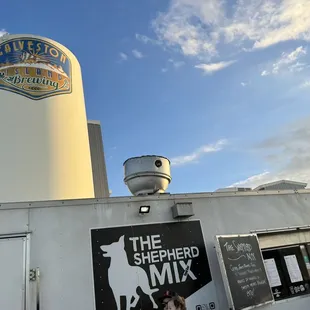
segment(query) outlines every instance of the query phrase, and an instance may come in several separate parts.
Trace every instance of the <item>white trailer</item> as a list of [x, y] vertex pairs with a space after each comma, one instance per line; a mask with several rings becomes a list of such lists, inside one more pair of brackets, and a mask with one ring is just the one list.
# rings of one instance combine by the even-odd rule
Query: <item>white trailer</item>
[[[6, 203], [0, 205], [0, 246], [1, 256], [0, 309], [13, 310], [68, 310], [88, 310], [117, 309], [118, 299], [115, 287], [119, 288], [121, 306], [137, 303], [132, 309], [154, 309], [158, 306], [157, 298], [165, 289], [176, 288], [186, 297], [190, 309], [230, 309], [225, 291], [215, 247], [215, 235], [257, 234], [263, 255], [271, 264], [274, 254], [276, 263], [282, 254], [290, 259], [286, 266], [280, 266], [279, 279], [275, 273], [270, 280], [275, 285], [280, 283], [273, 292], [276, 302], [265, 306], [260, 309], [309, 309], [310, 298], [309, 289], [309, 257], [307, 247], [310, 242], [310, 190], [286, 191], [252, 191], [236, 193], [225, 192], [189, 194], [164, 194], [151, 196], [21, 203]], [[107, 248], [111, 243], [115, 245], [123, 240], [123, 244], [118, 249], [127, 250], [127, 260], [120, 256], [111, 258], [113, 250]], [[126, 303], [123, 297], [131, 286], [136, 295]], [[113, 261], [119, 265], [119, 274], [108, 273]], [[290, 281], [301, 286], [301, 279], [304, 289], [290, 291]], [[149, 208], [149, 213], [139, 214], [140, 207]], [[204, 237], [199, 236], [200, 226]], [[303, 255], [301, 263], [298, 251]], [[206, 245], [207, 259], [204, 251]], [[156, 304], [152, 304], [152, 296]], [[151, 291], [147, 292], [147, 285]]]

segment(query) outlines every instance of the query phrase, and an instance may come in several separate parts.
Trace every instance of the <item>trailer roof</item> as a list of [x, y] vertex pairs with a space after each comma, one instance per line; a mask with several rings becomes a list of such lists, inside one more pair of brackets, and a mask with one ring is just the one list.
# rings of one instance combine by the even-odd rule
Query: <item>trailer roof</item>
[[143, 196], [125, 196], [115, 197], [99, 198], [77, 199], [61, 200], [39, 201], [14, 202], [4, 203], [0, 203], [0, 211], [4, 209], [18, 209], [31, 208], [54, 207], [86, 205], [103, 204], [110, 204], [134, 202], [139, 202], [169, 200], [186, 201], [204, 198], [219, 198], [259, 196], [284, 195], [289, 195], [296, 194], [294, 195], [310, 194], [310, 189], [290, 190], [273, 190], [237, 192], [212, 192], [190, 193], [173, 194], [167, 193], [155, 195]]

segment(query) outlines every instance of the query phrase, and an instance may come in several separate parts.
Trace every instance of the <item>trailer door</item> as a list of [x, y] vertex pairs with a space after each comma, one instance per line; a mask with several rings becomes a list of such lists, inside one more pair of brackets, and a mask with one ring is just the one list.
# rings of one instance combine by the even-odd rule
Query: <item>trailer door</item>
[[26, 237], [8, 238], [0, 238], [0, 309], [7, 310], [25, 310], [25, 303], [26, 263]]

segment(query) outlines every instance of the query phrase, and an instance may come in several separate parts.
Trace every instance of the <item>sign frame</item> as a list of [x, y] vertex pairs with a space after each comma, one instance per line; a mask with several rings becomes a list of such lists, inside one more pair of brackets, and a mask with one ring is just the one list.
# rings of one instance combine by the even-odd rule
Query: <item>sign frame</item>
[[[219, 263], [221, 273], [228, 302], [230, 309], [237, 310], [235, 306], [227, 274], [223, 257], [219, 241], [219, 238], [226, 238], [251, 237], [255, 237], [258, 245], [259, 246], [259, 243], [257, 234], [251, 233], [247, 234], [234, 234], [216, 235], [215, 238], [215, 247], [217, 256]], [[267, 305], [273, 305], [275, 302], [271, 287], [270, 286], [269, 281], [268, 283], [272, 300], [252, 306], [242, 308], [242, 310], [250, 310]], [[261, 249], [259, 247], [261, 260], [264, 261], [263, 258]], [[267, 275], [266, 269], [264, 264], [263, 263], [263, 267], [266, 274]], [[267, 280], [268, 282], [268, 277]]]
[[[167, 221], [142, 222], [136, 223], [127, 223], [116, 225], [103, 226], [103, 225], [98, 226], [89, 228], [89, 236], [91, 261], [92, 279], [93, 296], [94, 304], [94, 309], [98, 309], [96, 307], [97, 300], [96, 302], [96, 287], [94, 269], [93, 251], [94, 251], [93, 245], [92, 234], [92, 230], [101, 230], [117, 228], [136, 227], [142, 226], [165, 225], [173, 224], [177, 225], [181, 222], [177, 221], [169, 220]], [[212, 294], [212, 302], [209, 302], [209, 307], [211, 303], [211, 306], [218, 307], [219, 303], [215, 284], [212, 270], [210, 262], [210, 259], [208, 251], [204, 233], [202, 223], [200, 219], [192, 219], [187, 221], [183, 221], [180, 223], [195, 223], [199, 224], [202, 239], [201, 240], [203, 247], [203, 251], [206, 257], [208, 263], [208, 267], [210, 275], [210, 282], [204, 285], [208, 285], [211, 284], [212, 290], [211, 288]], [[189, 298], [194, 294], [198, 292], [197, 291], [190, 295], [186, 297]], [[209, 308], [212, 309], [214, 308]]]

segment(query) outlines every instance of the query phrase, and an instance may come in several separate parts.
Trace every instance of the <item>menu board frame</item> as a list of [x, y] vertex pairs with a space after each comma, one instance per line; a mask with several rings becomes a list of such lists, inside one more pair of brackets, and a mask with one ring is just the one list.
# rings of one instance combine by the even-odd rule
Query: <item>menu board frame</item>
[[[260, 258], [263, 264], [263, 266], [266, 276], [267, 277], [267, 273], [265, 268], [264, 261], [261, 249], [260, 250], [257, 234], [251, 233], [247, 234], [240, 234], [220, 235], [216, 235], [215, 238], [215, 247], [218, 259], [226, 293], [230, 309], [235, 310], [241, 310], [240, 308], [236, 308], [234, 302], [234, 301], [229, 283], [228, 276], [226, 270], [224, 261], [220, 245], [219, 239], [222, 238], [228, 238], [251, 237], [255, 237], [257, 244], [259, 248]], [[242, 308], [242, 310], [249, 310], [266, 305], [270, 305], [275, 303], [275, 302], [272, 290], [269, 283], [267, 278], [267, 280], [267, 282], [269, 286], [270, 291], [271, 299], [263, 303], [253, 305], [248, 307]]]

